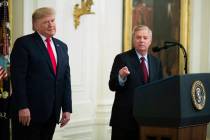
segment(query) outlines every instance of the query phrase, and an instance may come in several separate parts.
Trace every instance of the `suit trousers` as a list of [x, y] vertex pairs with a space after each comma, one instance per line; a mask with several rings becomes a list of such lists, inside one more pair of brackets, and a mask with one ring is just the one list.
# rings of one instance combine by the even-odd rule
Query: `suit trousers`
[[44, 123], [35, 123], [31, 122], [29, 126], [23, 126], [22, 123], [21, 125], [17, 119], [12, 119], [12, 140], [52, 140], [56, 125], [56, 120], [51, 118], [50, 120]]
[[9, 123], [9, 119], [1, 119], [0, 117], [0, 140], [9, 140], [10, 138]]
[[139, 130], [137, 129], [131, 129], [123, 128], [116, 126], [112, 126], [112, 129], [111, 140], [139, 140]]

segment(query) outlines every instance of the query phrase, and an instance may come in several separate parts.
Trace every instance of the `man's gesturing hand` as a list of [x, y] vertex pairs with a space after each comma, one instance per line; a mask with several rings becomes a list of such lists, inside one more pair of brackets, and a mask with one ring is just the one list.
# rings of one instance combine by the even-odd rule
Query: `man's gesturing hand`
[[119, 70], [119, 74], [122, 79], [123, 79], [129, 75], [130, 73], [130, 72], [126, 66], [125, 66]]

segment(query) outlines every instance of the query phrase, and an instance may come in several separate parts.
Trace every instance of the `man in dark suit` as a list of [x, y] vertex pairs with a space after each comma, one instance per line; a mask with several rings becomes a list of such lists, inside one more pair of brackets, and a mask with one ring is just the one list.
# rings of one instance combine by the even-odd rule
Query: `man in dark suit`
[[152, 40], [152, 31], [146, 26], [141, 25], [135, 27], [133, 31], [133, 44], [134, 48], [126, 52], [121, 53], [116, 56], [113, 64], [110, 76], [109, 85], [110, 90], [115, 91], [115, 97], [112, 112], [110, 124], [112, 127], [112, 140], [139, 140], [139, 126], [134, 118], [132, 109], [133, 105], [133, 99], [134, 89], [137, 87], [145, 84], [162, 78], [162, 67], [160, 61], [156, 58], [150, 54], [148, 54], [148, 50]]
[[[72, 111], [71, 92], [70, 73], [69, 61], [67, 45], [61, 41], [53, 37], [56, 32], [55, 15], [54, 9], [46, 7], [36, 9], [32, 16], [32, 20], [34, 33], [18, 38], [15, 42], [11, 55], [11, 72], [12, 90], [13, 90], [11, 98], [12, 114], [13, 140], [52, 140], [56, 124], [56, 123], [60, 123], [60, 128], [66, 125], [70, 119], [70, 114]], [[62, 110], [61, 120], [60, 118], [61, 107]]]

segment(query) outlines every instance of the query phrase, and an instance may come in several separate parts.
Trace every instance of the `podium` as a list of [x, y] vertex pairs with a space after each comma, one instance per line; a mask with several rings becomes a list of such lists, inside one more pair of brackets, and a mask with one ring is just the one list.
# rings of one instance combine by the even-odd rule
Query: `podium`
[[210, 74], [206, 73], [201, 74], [190, 74], [177, 76], [173, 76], [166, 79], [161, 80], [142, 86], [137, 87], [134, 92], [134, 97], [133, 112], [135, 118], [139, 124], [140, 128], [140, 140], [206, 140], [207, 125], [210, 120]]

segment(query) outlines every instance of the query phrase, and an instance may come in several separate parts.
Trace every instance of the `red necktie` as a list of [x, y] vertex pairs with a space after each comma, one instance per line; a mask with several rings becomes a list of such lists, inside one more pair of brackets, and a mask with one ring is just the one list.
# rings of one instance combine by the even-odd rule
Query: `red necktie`
[[141, 57], [140, 60], [141, 60], [140, 67], [141, 68], [144, 80], [145, 83], [149, 82], [148, 81], [148, 74], [145, 62], [145, 58], [143, 57]]
[[48, 38], [45, 40], [47, 44], [48, 55], [49, 54], [53, 68], [55, 75], [56, 73], [56, 62], [54, 54], [51, 46], [50, 41], [51, 41], [50, 38]]

